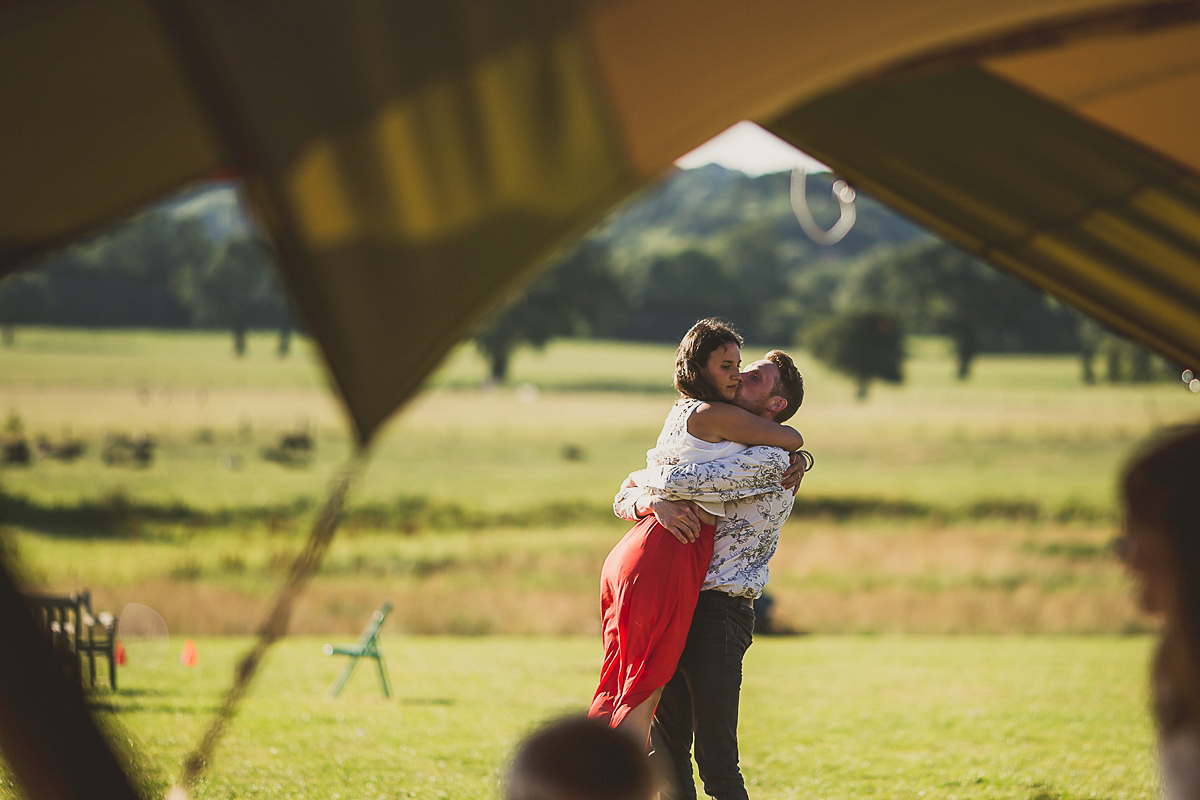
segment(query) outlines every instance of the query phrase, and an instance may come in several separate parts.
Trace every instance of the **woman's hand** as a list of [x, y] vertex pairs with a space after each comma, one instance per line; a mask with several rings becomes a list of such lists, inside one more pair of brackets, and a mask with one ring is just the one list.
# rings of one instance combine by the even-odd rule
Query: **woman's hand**
[[647, 507], [661, 525], [665, 528], [678, 540], [682, 543], [687, 544], [694, 542], [699, 536], [702, 522], [695, 506], [691, 501], [685, 500], [674, 501], [656, 497], [647, 502]]
[[790, 453], [791, 464], [783, 474], [781, 483], [783, 488], [790, 491], [795, 495], [804, 476], [806, 469], [807, 463], [805, 458], [797, 452]]

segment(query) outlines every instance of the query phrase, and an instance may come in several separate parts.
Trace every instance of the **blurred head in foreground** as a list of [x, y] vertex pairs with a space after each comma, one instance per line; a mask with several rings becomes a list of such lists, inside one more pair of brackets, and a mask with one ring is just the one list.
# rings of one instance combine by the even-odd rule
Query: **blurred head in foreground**
[[1151, 442], [1127, 464], [1121, 486], [1124, 516], [1120, 553], [1137, 584], [1138, 602], [1144, 611], [1163, 618], [1163, 635], [1154, 670], [1155, 709], [1161, 731], [1168, 732], [1185, 723], [1200, 723], [1200, 425], [1172, 429]]
[[505, 787], [505, 800], [652, 800], [656, 790], [647, 756], [629, 737], [612, 729], [602, 721], [580, 715], [566, 717], [548, 724], [536, 731], [523, 742], [514, 756]]

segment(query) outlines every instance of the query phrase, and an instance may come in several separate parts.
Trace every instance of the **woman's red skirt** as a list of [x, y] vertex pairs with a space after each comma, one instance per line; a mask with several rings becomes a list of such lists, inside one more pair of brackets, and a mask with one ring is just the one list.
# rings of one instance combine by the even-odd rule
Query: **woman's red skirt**
[[714, 525], [703, 525], [697, 541], [683, 545], [651, 515], [638, 522], [609, 553], [602, 568], [601, 583], [602, 635], [604, 658], [600, 682], [588, 715], [603, 718], [613, 727], [672, 678], [685, 645], [699, 593], [712, 558]]

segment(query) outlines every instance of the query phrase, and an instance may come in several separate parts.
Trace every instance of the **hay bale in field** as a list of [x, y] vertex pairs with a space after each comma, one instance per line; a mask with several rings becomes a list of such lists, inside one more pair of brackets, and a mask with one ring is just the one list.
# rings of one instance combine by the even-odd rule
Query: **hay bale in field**
[[122, 433], [111, 433], [106, 436], [101, 455], [102, 461], [108, 466], [124, 466], [147, 467], [152, 463], [156, 444], [154, 438], [142, 433], [132, 436]]
[[24, 433], [23, 421], [17, 411], [13, 408], [9, 413], [8, 417], [0, 434], [0, 464], [7, 465], [27, 465], [31, 463], [32, 454]]
[[49, 458], [66, 462], [70, 462], [79, 458], [86, 450], [86, 441], [65, 436], [60, 442], [54, 442], [42, 434], [35, 441], [35, 446], [39, 455], [44, 458]]
[[32, 453], [27, 441], [24, 436], [9, 436], [0, 441], [0, 464], [24, 466], [30, 464], [32, 459]]
[[265, 447], [260, 451], [262, 458], [289, 467], [305, 467], [310, 464], [315, 450], [315, 439], [305, 428], [292, 433], [283, 434], [276, 445]]

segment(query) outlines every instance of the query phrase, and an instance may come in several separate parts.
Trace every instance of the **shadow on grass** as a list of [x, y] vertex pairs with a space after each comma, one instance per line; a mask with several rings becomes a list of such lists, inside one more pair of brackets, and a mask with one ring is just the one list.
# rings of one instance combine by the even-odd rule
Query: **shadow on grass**
[[120, 688], [117, 693], [121, 698], [134, 697], [165, 697], [176, 696], [180, 693], [174, 690], [146, 688]]
[[[315, 499], [300, 498], [290, 503], [271, 506], [253, 506], [207, 511], [180, 502], [158, 504], [135, 500], [120, 492], [95, 500], [84, 500], [74, 503], [43, 503], [0, 490], [0, 522], [52, 536], [86, 539], [91, 538], [175, 538], [180, 528], [200, 529], [234, 525], [261, 525], [273, 533], [294, 531], [314, 513]], [[551, 528], [583, 523], [602, 524], [613, 522], [611, 506], [586, 500], [554, 501], [511, 511], [491, 511], [424, 496], [400, 496], [390, 504], [376, 503], [349, 508], [343, 513], [342, 527], [352, 532], [358, 530], [395, 531], [408, 536], [425, 531], [472, 530], [509, 527], [534, 527]], [[1114, 511], [1070, 500], [1055, 509], [1023, 498], [984, 498], [956, 507], [869, 496], [823, 496], [800, 493], [795, 502], [792, 518], [823, 518], [838, 521], [869, 518], [951, 521], [958, 520], [999, 520], [1016, 522], [1105, 523], [1113, 521]]]
[[198, 528], [227, 525], [239, 522], [259, 522], [269, 526], [301, 517], [313, 509], [314, 501], [301, 499], [286, 505], [238, 508], [216, 511], [204, 511], [180, 502], [159, 504], [134, 500], [122, 493], [113, 493], [96, 500], [84, 500], [74, 503], [41, 503], [29, 498], [0, 491], [0, 523], [65, 538], [141, 538], [147, 525], [193, 527]]
[[451, 706], [456, 704], [456, 700], [452, 698], [402, 698], [398, 701], [403, 705], [424, 706]]
[[806, 495], [802, 491], [797, 497], [791, 518], [822, 518], [843, 521], [868, 518], [930, 520], [941, 522], [998, 520], [1010, 522], [1107, 523], [1116, 518], [1111, 509], [1097, 507], [1072, 499], [1055, 508], [1046, 506], [1036, 501], [1019, 498], [980, 498], [962, 506], [943, 506], [907, 500], [899, 500], [868, 496], [834, 496]]
[[87, 704], [92, 711], [116, 714], [131, 713], [157, 713], [177, 715], [198, 715], [210, 716], [216, 714], [221, 708], [217, 705], [205, 706], [165, 703], [128, 703], [117, 700], [92, 701]]
[[[0, 523], [63, 538], [173, 538], [175, 534], [163, 528], [201, 528], [259, 524], [273, 532], [292, 531], [311, 516], [316, 502], [301, 498], [289, 504], [204, 511], [182, 503], [157, 504], [134, 500], [123, 494], [111, 494], [102, 499], [58, 504], [42, 503], [0, 490]], [[376, 503], [349, 508], [343, 513], [342, 528], [392, 531], [410, 535], [426, 530], [455, 530], [509, 527], [554, 527], [585, 522], [611, 522], [611, 506], [582, 501], [554, 501], [514, 511], [488, 511], [423, 496], [400, 496], [391, 504]]]

